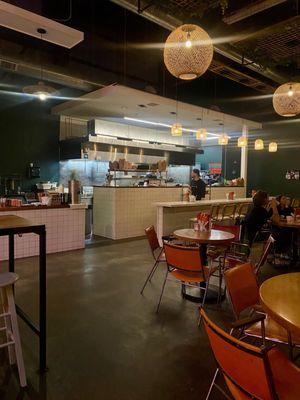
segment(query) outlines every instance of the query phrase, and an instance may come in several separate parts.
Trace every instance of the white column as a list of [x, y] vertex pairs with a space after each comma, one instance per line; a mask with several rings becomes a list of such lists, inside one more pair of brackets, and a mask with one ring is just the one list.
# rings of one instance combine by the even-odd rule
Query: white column
[[[241, 178], [243, 178], [245, 182], [245, 187], [247, 190], [247, 176], [248, 158], [248, 146], [245, 146], [241, 148], [241, 165], [240, 174]], [[243, 128], [243, 136], [247, 137], [248, 140], [248, 128], [244, 123]]]

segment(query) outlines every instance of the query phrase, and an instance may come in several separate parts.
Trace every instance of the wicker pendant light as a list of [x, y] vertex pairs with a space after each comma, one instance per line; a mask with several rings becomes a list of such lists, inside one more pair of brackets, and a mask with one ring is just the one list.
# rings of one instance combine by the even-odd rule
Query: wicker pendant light
[[247, 139], [248, 133], [248, 129], [247, 125], [243, 124], [242, 131], [242, 136], [238, 138], [238, 147], [246, 147], [248, 144], [248, 137]]
[[291, 117], [295, 116], [300, 113], [300, 83], [296, 82], [290, 82], [282, 85], [278, 87], [274, 93], [273, 98], [273, 106], [277, 114], [286, 117]]
[[276, 142], [271, 142], [269, 145], [269, 152], [277, 152], [278, 146]]
[[182, 125], [180, 123], [176, 123], [171, 126], [171, 132], [172, 136], [182, 136]]
[[246, 147], [248, 143], [248, 140], [246, 136], [242, 136], [238, 138], [238, 147]]
[[213, 56], [213, 46], [212, 41], [208, 34], [203, 29], [196, 25], [190, 24], [185, 24], [174, 30], [167, 38], [164, 49], [164, 63], [171, 74], [178, 78], [185, 80], [191, 80], [196, 78], [205, 73], [211, 63]]
[[218, 140], [218, 144], [221, 145], [228, 145], [228, 141], [229, 141], [228, 135], [223, 133], [223, 134], [219, 136]]
[[207, 130], [204, 128], [200, 128], [202, 129], [198, 129], [196, 132], [196, 139], [199, 140], [206, 140], [207, 136]]
[[255, 139], [255, 143], [254, 146], [255, 150], [263, 150], [264, 148], [264, 143], [262, 139], [257, 139], [256, 141]]

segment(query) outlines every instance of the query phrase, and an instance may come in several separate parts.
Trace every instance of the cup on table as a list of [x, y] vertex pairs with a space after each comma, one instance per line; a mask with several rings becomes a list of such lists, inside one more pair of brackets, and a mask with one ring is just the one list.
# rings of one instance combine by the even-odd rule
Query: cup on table
[[294, 220], [293, 216], [288, 216], [286, 217], [287, 223], [293, 223], [294, 221]]
[[193, 195], [189, 195], [189, 201], [191, 202], [195, 202], [196, 201], [196, 197]]

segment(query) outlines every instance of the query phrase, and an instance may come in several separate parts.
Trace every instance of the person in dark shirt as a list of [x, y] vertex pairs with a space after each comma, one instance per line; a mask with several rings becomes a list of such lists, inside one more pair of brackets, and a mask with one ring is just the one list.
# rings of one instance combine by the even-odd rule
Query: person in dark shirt
[[259, 190], [253, 197], [253, 207], [249, 211], [245, 218], [244, 223], [245, 237], [251, 247], [252, 245], [256, 234], [263, 226], [267, 221], [271, 219], [275, 220], [279, 220], [279, 216], [277, 208], [277, 203], [276, 199], [272, 199], [269, 205], [269, 198], [267, 193], [263, 191]]
[[[286, 253], [292, 248], [293, 242], [293, 237], [297, 231], [294, 231], [290, 228], [281, 228], [276, 225], [272, 227], [272, 232], [275, 239], [276, 240], [275, 245], [275, 252], [281, 256]], [[288, 216], [293, 216], [294, 210], [289, 203], [289, 199], [283, 195], [281, 195], [276, 198], [278, 203], [277, 209], [279, 215], [281, 219], [285, 219]]]
[[200, 173], [199, 169], [193, 169], [191, 176], [192, 177], [191, 184], [191, 194], [195, 196], [196, 198], [196, 200], [200, 200], [205, 197], [206, 189], [206, 185], [204, 181], [200, 178]]
[[294, 212], [294, 210], [289, 203], [289, 199], [285, 196], [283, 195], [281, 195], [276, 198], [278, 203], [279, 203], [277, 207], [279, 215], [282, 217], [284, 217], [291, 216]]

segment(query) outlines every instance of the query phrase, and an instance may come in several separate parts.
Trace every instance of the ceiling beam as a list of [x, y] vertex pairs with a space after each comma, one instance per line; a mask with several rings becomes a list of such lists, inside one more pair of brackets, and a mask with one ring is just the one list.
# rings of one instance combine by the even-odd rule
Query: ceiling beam
[[243, 20], [256, 14], [259, 13], [279, 4], [286, 2], [288, 0], [259, 0], [254, 3], [252, 3], [227, 15], [226, 14], [223, 18], [223, 22], [224, 22], [229, 25], [230, 25]]

